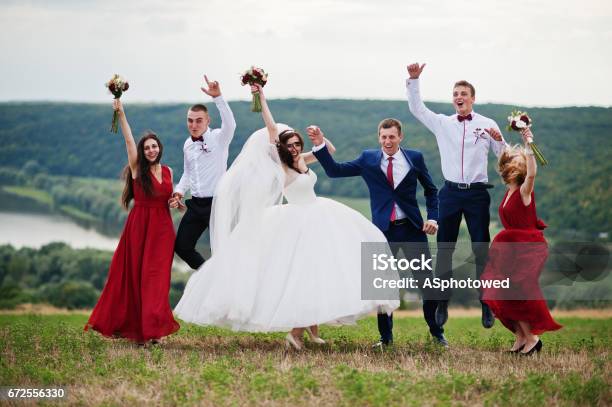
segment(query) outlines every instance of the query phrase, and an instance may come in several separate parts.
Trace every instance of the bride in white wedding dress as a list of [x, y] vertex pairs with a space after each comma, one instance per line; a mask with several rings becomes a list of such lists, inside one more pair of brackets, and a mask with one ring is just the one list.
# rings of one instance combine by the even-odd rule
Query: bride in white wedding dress
[[[184, 321], [204, 325], [226, 326], [234, 330], [257, 332], [288, 331], [286, 343], [300, 350], [304, 329], [316, 343], [325, 343], [317, 334], [317, 324], [351, 324], [361, 317], [380, 309], [390, 313], [399, 306], [399, 300], [361, 300], [361, 242], [387, 242], [382, 232], [358, 212], [333, 200], [316, 196], [314, 190], [317, 177], [306, 165], [317, 160], [311, 152], [303, 153], [303, 138], [288, 126], [275, 123], [262, 91], [259, 86], [263, 117], [267, 128], [256, 131], [246, 142], [240, 154], [220, 182], [215, 195], [211, 220], [211, 236], [212, 256], [190, 277], [182, 297], [175, 309], [176, 315]], [[283, 195], [289, 204], [281, 205]]]

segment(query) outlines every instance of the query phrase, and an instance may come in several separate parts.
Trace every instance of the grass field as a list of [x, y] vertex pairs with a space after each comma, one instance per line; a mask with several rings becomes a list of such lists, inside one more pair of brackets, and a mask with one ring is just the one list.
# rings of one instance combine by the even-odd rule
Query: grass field
[[511, 344], [511, 335], [498, 323], [490, 330], [482, 329], [478, 317], [452, 312], [446, 328], [451, 348], [446, 350], [430, 343], [422, 318], [413, 314], [397, 316], [395, 323], [396, 345], [387, 351], [374, 351], [369, 347], [377, 337], [375, 317], [369, 317], [352, 327], [322, 327], [321, 334], [330, 344], [319, 346], [311, 344], [303, 352], [285, 351], [282, 334], [243, 334], [221, 329], [183, 324], [180, 331], [157, 346], [141, 348], [123, 340], [111, 340], [81, 330], [88, 316], [84, 313], [0, 315], [0, 385], [20, 387], [67, 386], [67, 401], [72, 404], [91, 405], [348, 405], [352, 406], [435, 405], [598, 405], [603, 406], [612, 404], [610, 359], [612, 320], [609, 316], [556, 317], [565, 329], [544, 335], [544, 349], [540, 355], [528, 358], [508, 355], [503, 352]]

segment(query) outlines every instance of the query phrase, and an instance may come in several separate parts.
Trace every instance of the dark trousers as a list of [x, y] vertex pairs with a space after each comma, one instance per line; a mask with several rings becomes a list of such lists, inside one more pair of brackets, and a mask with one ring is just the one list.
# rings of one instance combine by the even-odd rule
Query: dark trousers
[[[437, 235], [438, 250], [436, 268], [436, 276], [442, 279], [449, 280], [453, 277], [452, 258], [459, 231], [462, 216], [464, 216], [470, 236], [472, 249], [475, 261], [476, 277], [480, 278], [486, 264], [490, 239], [489, 229], [490, 215], [489, 211], [490, 203], [490, 195], [486, 189], [461, 189], [445, 186], [439, 192], [439, 218], [438, 222], [439, 228]], [[446, 300], [450, 299], [452, 291], [449, 289], [444, 291], [442, 299]]]
[[[426, 235], [422, 230], [418, 229], [409, 222], [401, 225], [390, 225], [389, 229], [384, 233], [389, 243], [401, 242], [410, 244], [404, 245], [403, 255], [408, 259], [413, 258], [420, 258], [423, 253], [427, 258], [431, 258]], [[428, 290], [422, 290], [423, 281], [427, 278], [431, 279], [432, 275], [431, 271], [415, 271], [412, 276], [417, 280], [423, 299], [423, 310], [424, 318], [429, 327], [430, 333], [434, 336], [439, 336], [444, 332], [443, 328], [438, 326], [435, 321], [435, 314], [438, 303], [434, 295], [430, 294]], [[378, 321], [378, 327], [382, 342], [386, 344], [393, 341], [393, 315], [388, 315], [385, 313], [379, 313], [377, 317]], [[391, 244], [392, 254], [397, 257], [400, 246]]]
[[212, 204], [212, 197], [208, 198], [200, 198], [192, 197], [192, 199], [186, 200], [187, 211], [182, 218], [177, 233], [175, 244], [175, 253], [193, 269], [198, 269], [205, 261], [202, 255], [195, 250], [196, 243], [203, 233], [209, 226]]

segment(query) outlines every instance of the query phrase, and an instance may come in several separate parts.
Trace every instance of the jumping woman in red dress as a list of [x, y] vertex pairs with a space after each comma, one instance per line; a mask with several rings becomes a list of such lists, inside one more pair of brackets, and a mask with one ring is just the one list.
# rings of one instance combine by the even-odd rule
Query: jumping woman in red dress
[[514, 333], [516, 340], [510, 351], [526, 355], [541, 351], [542, 342], [538, 336], [547, 331], [559, 330], [562, 326], [553, 320], [539, 286], [539, 277], [548, 255], [547, 244], [542, 232], [546, 225], [537, 218], [534, 193], [534, 184], [537, 168], [535, 158], [526, 140], [534, 137], [529, 129], [523, 129], [522, 134], [525, 145], [524, 149], [517, 147], [506, 149], [499, 158], [498, 169], [508, 189], [499, 207], [499, 216], [504, 228], [493, 240], [489, 254], [489, 260], [481, 280], [497, 280], [510, 279], [510, 289], [498, 288], [483, 289], [483, 299], [503, 325]]
[[127, 219], [118, 245], [112, 259], [106, 283], [99, 300], [90, 317], [85, 329], [93, 329], [108, 337], [123, 337], [143, 344], [149, 340], [155, 343], [162, 337], [172, 334], [179, 329], [179, 324], [174, 320], [169, 301], [170, 277], [173, 258], [175, 234], [168, 203], [173, 190], [172, 172], [170, 168], [160, 164], [163, 147], [157, 136], [152, 132], [145, 133], [136, 146], [120, 100], [114, 99], [114, 108], [119, 114], [120, 123], [126, 146], [129, 164], [124, 171], [126, 181], [122, 199], [123, 206], [127, 209], [133, 198], [134, 204]]

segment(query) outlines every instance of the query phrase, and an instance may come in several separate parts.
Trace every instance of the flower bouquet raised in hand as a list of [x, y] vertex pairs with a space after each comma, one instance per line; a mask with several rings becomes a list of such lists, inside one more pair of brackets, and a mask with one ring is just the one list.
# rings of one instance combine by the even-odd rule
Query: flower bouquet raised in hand
[[[117, 74], [114, 74], [112, 78], [105, 85], [108, 89], [115, 99], [119, 99], [124, 92], [128, 90], [129, 86], [128, 82]], [[110, 131], [116, 133], [118, 132], [118, 111], [114, 110], [113, 117]]]
[[[530, 128], [532, 124], [532, 120], [527, 113], [519, 110], [513, 110], [508, 118], [509, 123], [507, 127], [508, 131], [514, 130], [515, 131], [520, 131], [527, 128]], [[538, 147], [533, 141], [532, 137], [528, 137], [527, 139], [529, 147], [531, 148], [536, 158], [542, 166], [549, 164]]]
[[[267, 81], [268, 74], [261, 68], [256, 67], [252, 66], [251, 68], [245, 71], [241, 77], [241, 81], [242, 85], [251, 85], [258, 84], [264, 87]], [[259, 92], [254, 92], [253, 95], [251, 109], [252, 112], [261, 112], [262, 107], [261, 104]]]

